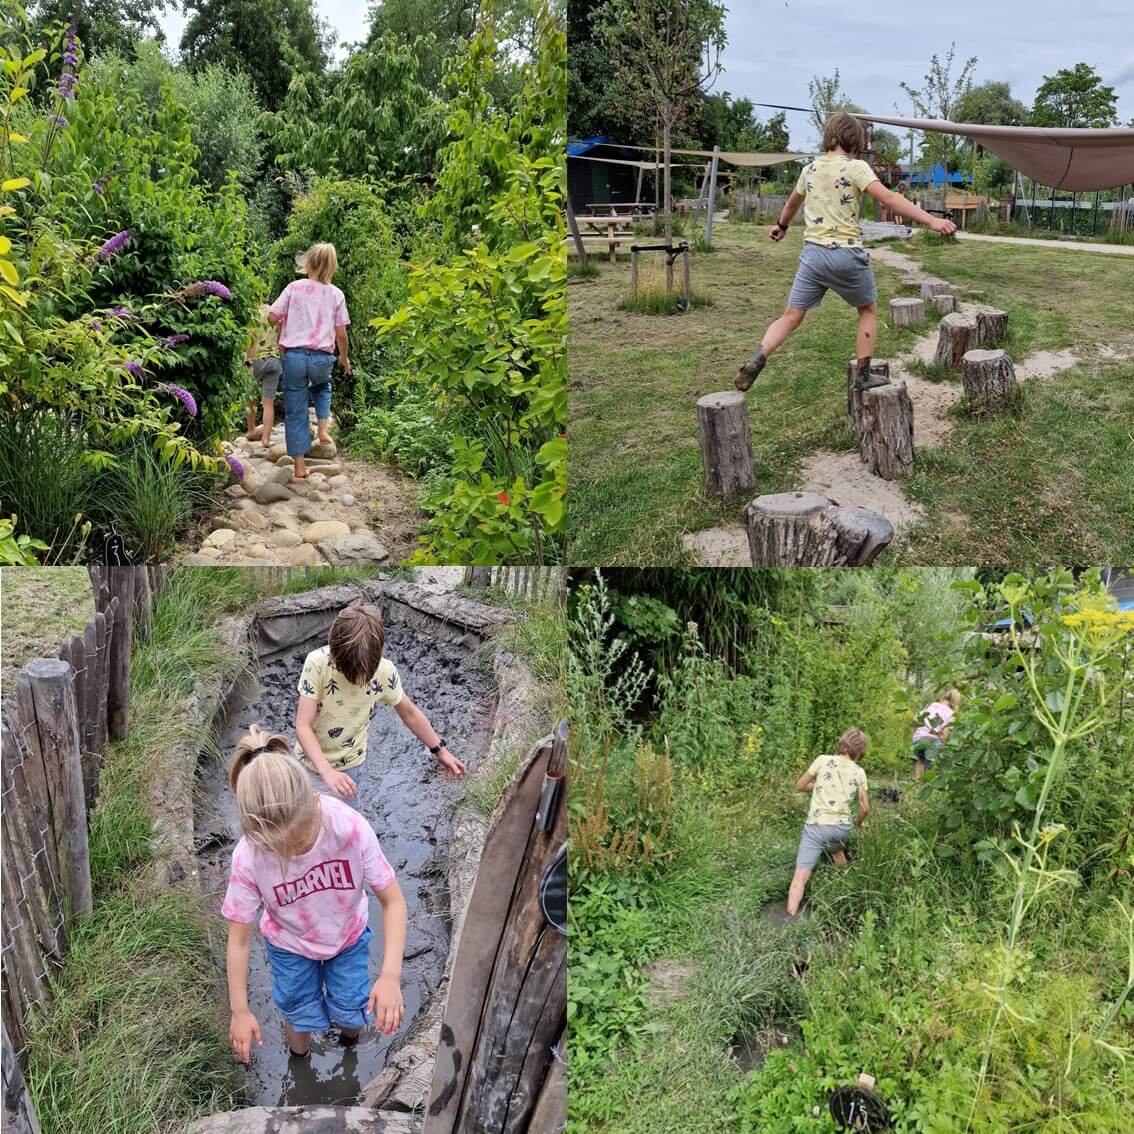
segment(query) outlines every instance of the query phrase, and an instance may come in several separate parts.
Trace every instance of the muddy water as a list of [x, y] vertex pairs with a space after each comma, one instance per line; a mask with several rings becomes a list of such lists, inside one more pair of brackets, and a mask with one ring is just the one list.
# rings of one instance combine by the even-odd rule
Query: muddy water
[[[289, 1059], [278, 1013], [271, 1000], [271, 971], [257, 930], [254, 936], [249, 981], [249, 1003], [261, 1026], [264, 1041], [244, 1075], [247, 1105], [292, 1105], [304, 1103], [348, 1103], [383, 1069], [389, 1049], [403, 1037], [415, 1015], [433, 994], [444, 972], [449, 945], [449, 910], [445, 875], [451, 809], [462, 787], [445, 774], [392, 710], [380, 705], [373, 716], [359, 794], [361, 811], [373, 825], [385, 854], [394, 868], [408, 905], [409, 923], [403, 973], [406, 1020], [394, 1037], [379, 1037], [370, 1029], [353, 1050], [341, 1047], [334, 1032], [313, 1036], [311, 1060]], [[424, 636], [397, 625], [388, 628], [386, 653], [398, 666], [405, 689], [449, 743], [449, 748], [473, 770], [489, 732], [492, 704], [492, 679], [471, 653], [437, 645]], [[315, 640], [263, 662], [233, 691], [222, 724], [218, 743], [226, 757], [249, 724], [255, 723], [293, 738], [296, 688], [306, 653], [324, 642]], [[240, 834], [235, 809], [221, 766], [205, 756], [199, 768], [199, 797], [195, 818], [196, 842], [204, 883], [211, 893], [210, 907], [220, 926], [218, 964], [224, 969], [224, 925], [219, 913], [233, 847]], [[371, 895], [371, 977], [376, 979], [382, 957], [381, 908]]]

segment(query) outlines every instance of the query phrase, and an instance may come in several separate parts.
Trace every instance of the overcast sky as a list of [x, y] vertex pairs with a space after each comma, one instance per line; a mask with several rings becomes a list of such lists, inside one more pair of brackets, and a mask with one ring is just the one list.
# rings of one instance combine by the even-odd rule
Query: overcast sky
[[[338, 46], [343, 41], [352, 42], [364, 39], [369, 27], [368, 11], [371, 0], [314, 0], [313, 5], [316, 11], [334, 30], [335, 55], [338, 59], [342, 54]], [[177, 51], [186, 21], [181, 9], [181, 0], [174, 0], [175, 6], [166, 9], [161, 21], [169, 47], [173, 52]]]
[[[808, 81], [814, 75], [831, 76], [837, 67], [846, 96], [870, 113], [913, 115], [913, 109], [899, 84], [903, 80], [918, 89], [933, 53], [943, 56], [954, 39], [957, 45], [954, 75], [967, 57], [978, 57], [974, 81], [1009, 81], [1013, 96], [1030, 106], [1043, 77], [1082, 61], [1092, 65], [1116, 91], [1121, 124], [1134, 118], [1134, 7], [1129, 0], [954, 0], [933, 4], [866, 4], [836, 0], [726, 0], [729, 44], [721, 58], [725, 68], [714, 89], [759, 102], [809, 106]], [[809, 148], [815, 140], [805, 114], [787, 113], [793, 147]], [[777, 112], [758, 107], [760, 118]]]

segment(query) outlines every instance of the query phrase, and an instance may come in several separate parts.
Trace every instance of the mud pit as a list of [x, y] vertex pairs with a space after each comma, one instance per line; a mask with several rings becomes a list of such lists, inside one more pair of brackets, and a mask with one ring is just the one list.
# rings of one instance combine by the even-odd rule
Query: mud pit
[[[341, 1047], [334, 1032], [313, 1036], [311, 1060], [289, 1060], [277, 1010], [271, 1000], [271, 974], [259, 932], [255, 933], [250, 962], [249, 1002], [262, 1028], [264, 1045], [254, 1050], [251, 1068], [245, 1075], [245, 1105], [350, 1104], [383, 1069], [390, 1051], [404, 1039], [414, 1019], [429, 1003], [445, 973], [450, 943], [450, 918], [447, 870], [452, 808], [464, 786], [446, 775], [393, 711], [379, 705], [368, 733], [368, 753], [359, 790], [360, 809], [374, 828], [406, 898], [409, 920], [402, 981], [407, 1016], [393, 1037], [379, 1037], [368, 1029], [355, 1049]], [[472, 773], [489, 738], [495, 697], [493, 677], [477, 656], [477, 639], [439, 641], [427, 633], [387, 620], [386, 654], [397, 664], [405, 688]], [[249, 724], [255, 723], [293, 738], [297, 685], [306, 652], [325, 644], [325, 629], [313, 620], [311, 639], [260, 657], [230, 695], [218, 728], [218, 747], [226, 757]], [[204, 756], [198, 767], [199, 788], [194, 831], [198, 864], [218, 925], [231, 854], [240, 833], [233, 800], [221, 764]], [[381, 919], [377, 900], [371, 895], [371, 978], [378, 974], [382, 953]], [[218, 966], [224, 967], [224, 933], [218, 935]]]

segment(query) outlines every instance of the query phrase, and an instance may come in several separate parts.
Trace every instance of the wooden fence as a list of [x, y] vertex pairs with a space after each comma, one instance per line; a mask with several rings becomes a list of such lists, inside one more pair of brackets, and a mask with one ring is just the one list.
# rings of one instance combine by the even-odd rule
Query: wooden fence
[[96, 613], [82, 633], [63, 643], [56, 657], [31, 660], [18, 674], [13, 693], [5, 699], [0, 727], [0, 771], [3, 898], [4, 916], [0, 947], [0, 1003], [2, 1008], [6, 1130], [37, 1131], [17, 1063], [24, 1053], [29, 1010], [51, 999], [51, 974], [61, 966], [70, 925], [92, 911], [87, 820], [97, 798], [99, 773], [108, 744], [127, 736], [131, 652], [135, 635], [148, 634], [153, 603], [164, 576], [161, 569], [141, 567], [91, 568]]
[[749, 191], [733, 191], [729, 201], [729, 214], [731, 219], [740, 221], [754, 219], [761, 215], [778, 219], [787, 200], [787, 195], [764, 195]]
[[465, 572], [465, 584], [474, 589], [497, 588], [505, 593], [538, 601], [551, 600], [561, 603], [565, 599], [567, 575], [566, 568], [560, 567], [466, 567]]
[[423, 1134], [551, 1134], [564, 1128], [566, 1120], [566, 1071], [563, 1055], [566, 1030], [566, 937], [545, 919], [539, 897], [544, 871], [567, 839], [566, 765], [567, 725], [563, 721], [554, 735], [537, 745], [506, 790], [485, 843], [453, 966]]

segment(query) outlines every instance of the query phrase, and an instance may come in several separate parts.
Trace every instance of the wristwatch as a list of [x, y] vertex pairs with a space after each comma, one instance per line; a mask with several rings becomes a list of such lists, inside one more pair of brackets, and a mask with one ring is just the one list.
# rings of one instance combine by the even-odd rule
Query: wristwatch
[[428, 750], [432, 755], [436, 756], [443, 750], [447, 748], [447, 743], [444, 738], [440, 738], [438, 744], [435, 746], [428, 746]]

